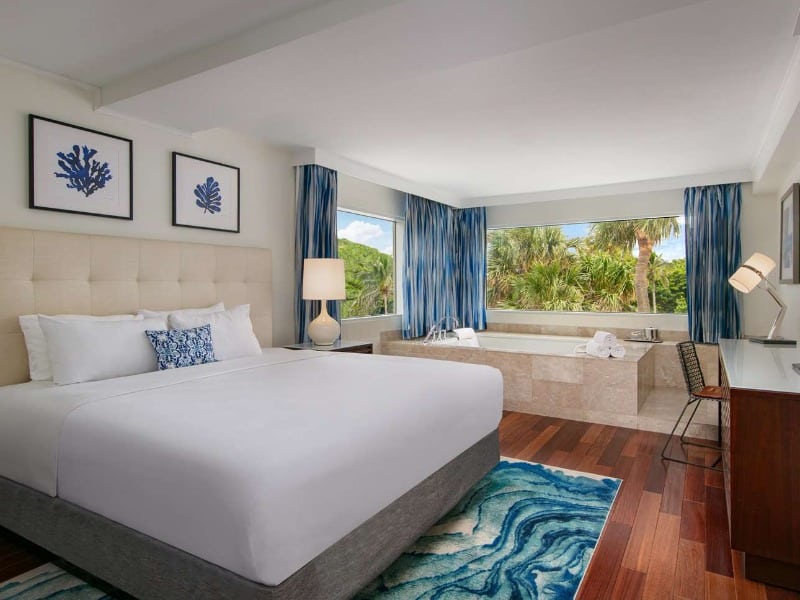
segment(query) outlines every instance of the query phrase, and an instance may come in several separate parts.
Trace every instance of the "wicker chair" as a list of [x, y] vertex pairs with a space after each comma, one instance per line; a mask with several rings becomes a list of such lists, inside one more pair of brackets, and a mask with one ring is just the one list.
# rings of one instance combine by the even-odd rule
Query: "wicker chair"
[[688, 392], [688, 399], [675, 424], [661, 452], [662, 459], [674, 462], [716, 470], [720, 470], [721, 455], [711, 466], [668, 456], [667, 451], [670, 444], [688, 409], [692, 408], [690, 415], [681, 433], [679, 440], [682, 445], [692, 445], [721, 450], [720, 444], [711, 444], [688, 441], [686, 437], [686, 432], [703, 400], [715, 401], [719, 404], [723, 399], [723, 389], [718, 386], [707, 386], [698, 359], [694, 342], [686, 341], [677, 344], [677, 349]]

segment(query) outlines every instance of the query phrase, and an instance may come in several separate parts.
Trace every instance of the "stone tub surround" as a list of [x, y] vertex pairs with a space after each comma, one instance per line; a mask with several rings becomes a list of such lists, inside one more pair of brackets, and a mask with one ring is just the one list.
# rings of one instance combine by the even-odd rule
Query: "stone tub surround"
[[[626, 356], [622, 359], [602, 359], [580, 355], [559, 356], [555, 355], [531, 354], [521, 351], [434, 345], [423, 345], [420, 340], [401, 340], [398, 332], [387, 332], [381, 343], [381, 353], [488, 365], [500, 369], [504, 380], [504, 408], [508, 410], [604, 424], [659, 431], [669, 431], [683, 404], [678, 397], [685, 399], [685, 386], [674, 341], [657, 344], [625, 342]], [[714, 384], [718, 370], [716, 346], [698, 346], [698, 352], [709, 384]], [[646, 401], [668, 396], [673, 398], [668, 411], [672, 416], [663, 411], [640, 416]], [[707, 427], [696, 433], [705, 437], [713, 437], [714, 433]]]

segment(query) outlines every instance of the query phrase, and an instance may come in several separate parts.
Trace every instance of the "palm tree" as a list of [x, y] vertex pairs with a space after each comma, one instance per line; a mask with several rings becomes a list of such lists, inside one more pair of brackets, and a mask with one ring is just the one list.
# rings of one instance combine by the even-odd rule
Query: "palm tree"
[[668, 265], [659, 254], [654, 252], [651, 256], [649, 265], [648, 276], [651, 285], [652, 303], [652, 312], [657, 313], [658, 311], [656, 299], [656, 290], [657, 286], [667, 287], [669, 283]]
[[546, 226], [542, 227], [522, 227], [510, 229], [490, 231], [488, 236], [487, 285], [487, 306], [492, 307], [514, 307], [510, 301], [513, 291], [513, 286], [522, 278], [538, 265], [547, 264], [555, 264], [566, 267], [574, 262], [574, 246], [577, 240], [568, 240], [559, 227]]
[[654, 246], [667, 237], [677, 237], [680, 233], [680, 227], [676, 217], [613, 221], [593, 224], [591, 229], [595, 246], [607, 249], [624, 248], [631, 252], [635, 244], [638, 248], [638, 257], [635, 272], [635, 287], [637, 307], [637, 312], [650, 312], [648, 270]]
[[365, 272], [360, 278], [363, 284], [354, 300], [354, 306], [368, 315], [374, 314], [372, 310], [376, 303], [382, 303], [383, 309], [382, 314], [389, 314], [389, 302], [393, 299], [394, 287], [393, 258], [389, 255], [381, 253], [370, 266], [369, 271]]
[[620, 251], [612, 252], [594, 250], [581, 253], [580, 258], [581, 283], [585, 299], [584, 310], [595, 312], [622, 312], [631, 310], [635, 298], [634, 271], [636, 261], [631, 255]]
[[576, 266], [564, 267], [555, 262], [549, 263], [537, 263], [524, 275], [515, 280], [513, 286], [513, 304], [515, 308], [531, 310], [566, 311], [581, 311], [584, 299], [580, 285], [580, 272]]

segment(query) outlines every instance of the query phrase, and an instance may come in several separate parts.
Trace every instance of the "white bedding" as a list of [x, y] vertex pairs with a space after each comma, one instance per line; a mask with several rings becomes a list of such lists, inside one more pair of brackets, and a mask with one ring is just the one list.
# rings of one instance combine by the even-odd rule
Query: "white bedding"
[[94, 511], [258, 582], [274, 586], [498, 426], [502, 408], [502, 377], [489, 367], [408, 358], [268, 349], [263, 356], [57, 388], [32, 383], [0, 388], [0, 474]]

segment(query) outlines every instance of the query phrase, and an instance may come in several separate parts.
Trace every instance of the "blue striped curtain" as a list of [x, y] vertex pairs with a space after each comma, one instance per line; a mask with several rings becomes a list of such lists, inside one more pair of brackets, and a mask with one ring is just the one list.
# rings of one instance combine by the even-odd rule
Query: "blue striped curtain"
[[[296, 340], [300, 343], [310, 341], [307, 334], [307, 325], [319, 314], [321, 306], [320, 301], [302, 300], [303, 262], [305, 258], [338, 258], [337, 219], [337, 172], [318, 165], [304, 165], [296, 168], [296, 248], [295, 267], [296, 279], [295, 302], [295, 328]], [[329, 313], [335, 320], [340, 320], [340, 303], [336, 301], [329, 301]]]
[[457, 317], [461, 325], [478, 329], [486, 329], [485, 289], [486, 273], [486, 208], [456, 210], [446, 205], [412, 195], [407, 193], [405, 207], [404, 265], [402, 332], [405, 339], [425, 336], [431, 327], [445, 316]]
[[454, 316], [455, 303], [451, 243], [453, 235], [452, 207], [406, 193], [405, 206], [404, 268], [402, 330], [403, 338], [408, 339], [426, 335], [431, 326], [444, 316]]
[[684, 193], [686, 261], [687, 277], [687, 300], [690, 338], [696, 342], [717, 343], [720, 338], [738, 338], [741, 334], [741, 321], [739, 301], [733, 289], [728, 283], [728, 279], [741, 264], [740, 218], [741, 204], [741, 183], [687, 188]]
[[486, 211], [484, 207], [454, 210], [454, 247], [455, 271], [454, 275], [455, 289], [455, 313], [464, 327], [471, 327], [477, 330], [486, 329], [486, 306], [485, 302], [487, 261], [486, 252]]

